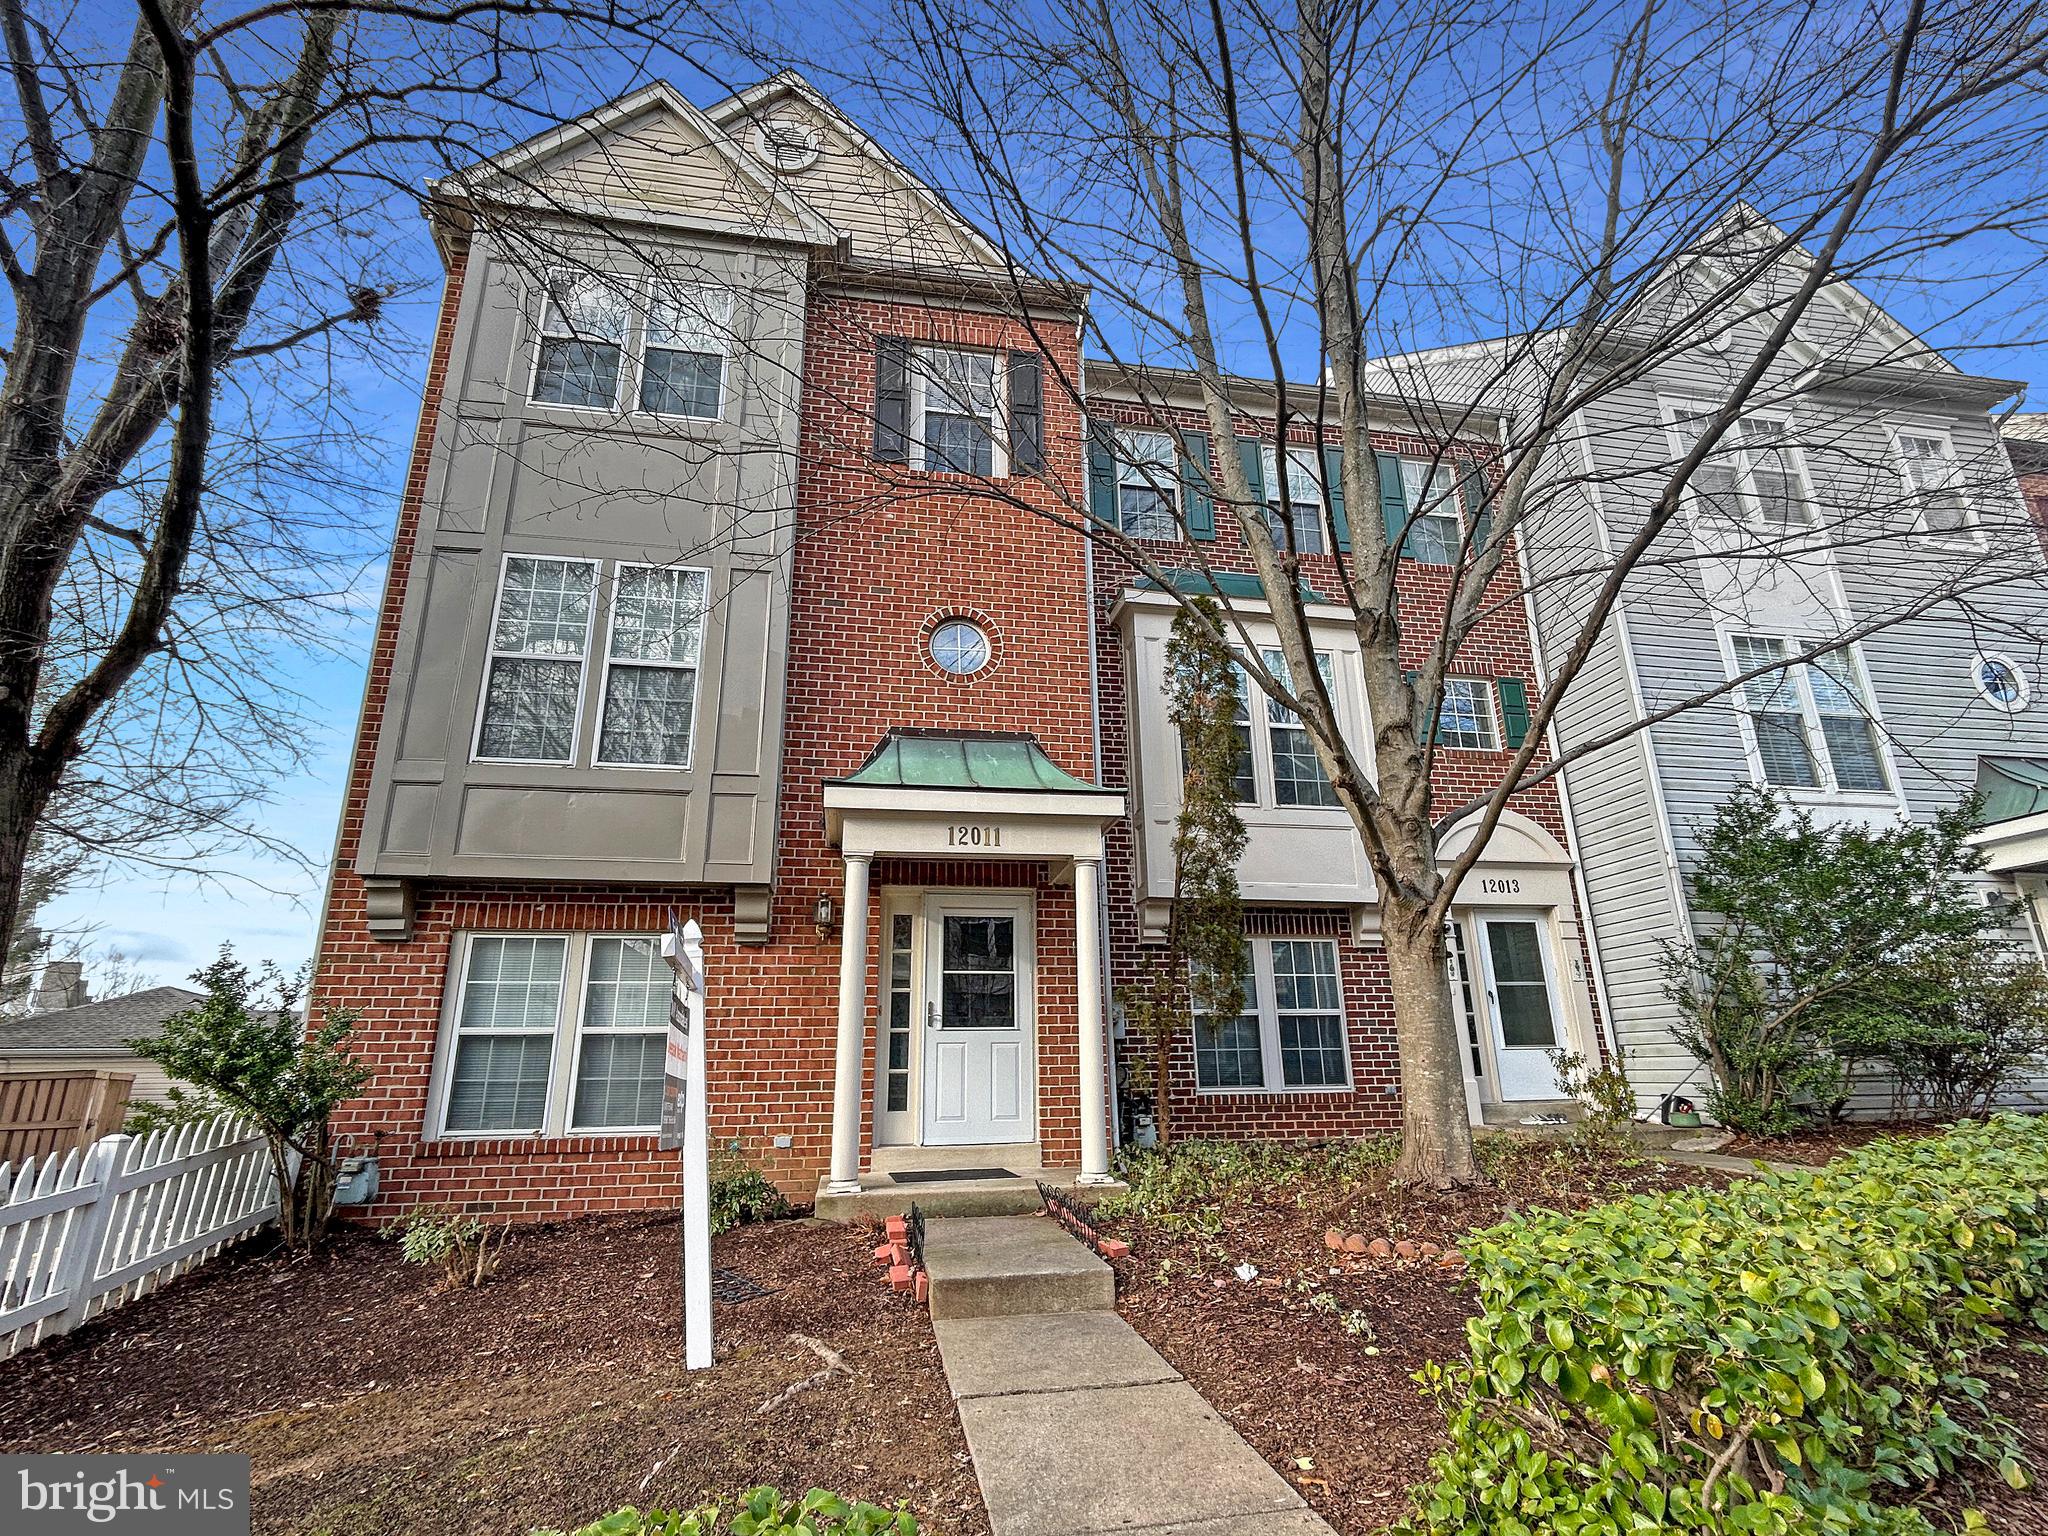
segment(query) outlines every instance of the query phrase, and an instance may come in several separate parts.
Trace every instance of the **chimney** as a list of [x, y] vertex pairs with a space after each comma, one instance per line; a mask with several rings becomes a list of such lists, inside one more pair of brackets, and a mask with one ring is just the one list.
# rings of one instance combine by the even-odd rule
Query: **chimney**
[[52, 1012], [79, 1006], [87, 1001], [88, 986], [83, 975], [83, 963], [76, 960], [48, 961], [37, 980], [31, 1003], [31, 1011], [38, 1014]]

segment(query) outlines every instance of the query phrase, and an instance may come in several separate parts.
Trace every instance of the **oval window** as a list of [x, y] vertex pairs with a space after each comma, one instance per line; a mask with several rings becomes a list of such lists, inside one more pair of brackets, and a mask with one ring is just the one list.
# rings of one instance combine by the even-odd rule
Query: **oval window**
[[986, 667], [990, 657], [990, 644], [987, 636], [979, 626], [965, 619], [949, 619], [940, 623], [933, 631], [928, 642], [931, 658], [940, 669], [956, 677], [973, 675]]
[[1979, 654], [1972, 663], [1972, 681], [1979, 695], [1995, 708], [2009, 712], [2017, 711], [2025, 706], [2029, 693], [2026, 676], [2017, 664], [2008, 657], [1994, 654]]

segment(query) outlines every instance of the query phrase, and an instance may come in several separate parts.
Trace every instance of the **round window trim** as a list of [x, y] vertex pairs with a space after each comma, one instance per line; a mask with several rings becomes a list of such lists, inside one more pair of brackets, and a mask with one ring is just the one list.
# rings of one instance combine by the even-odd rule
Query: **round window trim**
[[[1998, 653], [1980, 653], [1971, 660], [1970, 679], [1980, 698], [1993, 708], [2008, 713], [2015, 713], [2025, 708], [2029, 702], [2031, 691], [2026, 673], [2011, 657]], [[1987, 674], [2001, 669], [2011, 685], [2009, 689], [2000, 687], [1987, 679]]]
[[932, 629], [926, 641], [927, 653], [934, 665], [949, 676], [963, 678], [974, 676], [984, 670], [992, 659], [993, 647], [987, 631], [972, 619], [957, 616], [941, 619]]

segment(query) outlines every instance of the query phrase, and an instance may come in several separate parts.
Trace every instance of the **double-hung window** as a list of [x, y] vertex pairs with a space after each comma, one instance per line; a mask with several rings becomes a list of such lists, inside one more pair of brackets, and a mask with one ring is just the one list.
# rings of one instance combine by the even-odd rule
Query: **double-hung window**
[[671, 976], [653, 936], [470, 934], [461, 941], [446, 1043], [439, 1128], [446, 1135], [530, 1135], [604, 1131], [653, 1131], [659, 1124]]
[[[1275, 801], [1279, 806], [1336, 807], [1339, 803], [1315, 752], [1308, 729], [1297, 714], [1270, 695], [1266, 695], [1266, 723]], [[1278, 648], [1261, 651], [1266, 669], [1285, 686], [1293, 691], [1284, 655]], [[1334, 691], [1333, 671], [1329, 654], [1318, 652], [1315, 659], [1326, 689]]]
[[910, 374], [912, 440], [917, 444], [918, 468], [987, 477], [1007, 473], [1003, 408], [998, 353], [919, 346], [912, 350]]
[[1759, 672], [1741, 685], [1741, 705], [1749, 724], [1759, 766], [1766, 784], [1789, 789], [1883, 794], [1892, 789], [1883, 761], [1861, 664], [1852, 648], [1837, 649], [1806, 663], [1786, 664], [1786, 658], [1807, 649], [1807, 643], [1789, 637], [1732, 635], [1730, 652], [1738, 675]]
[[621, 563], [615, 575], [602, 717], [596, 761], [601, 765], [686, 767], [690, 762], [698, 665], [707, 576], [702, 570]]
[[544, 280], [532, 397], [536, 403], [606, 410], [618, 410], [629, 364], [638, 364], [638, 385], [626, 392], [637, 411], [656, 415], [717, 420], [724, 407], [726, 362], [733, 349], [733, 294], [718, 286], [659, 275], [638, 279], [594, 273], [553, 273]]
[[1115, 465], [1118, 527], [1131, 538], [1174, 540], [1180, 536], [1179, 507], [1179, 457], [1174, 439], [1167, 433], [1127, 430], [1116, 433]]
[[1320, 449], [1309, 447], [1290, 447], [1287, 451], [1285, 477], [1279, 474], [1274, 447], [1268, 445], [1262, 449], [1267, 505], [1267, 523], [1275, 543], [1285, 550], [1288, 546], [1287, 521], [1292, 521], [1294, 551], [1305, 554], [1326, 553], [1324, 506], [1325, 502]]
[[1329, 939], [1257, 938], [1246, 941], [1244, 956], [1242, 1010], [1233, 1019], [1196, 1019], [1194, 1029], [1197, 1083], [1204, 1091], [1348, 1088], [1350, 1072], [1336, 944]]
[[[1696, 505], [1725, 519], [1779, 531], [1809, 526], [1813, 518], [1803, 470], [1792, 442], [1790, 419], [1777, 413], [1741, 417], [1693, 473], [1688, 487]], [[1692, 402], [1666, 402], [1665, 411], [1674, 465], [1691, 453], [1713, 411]]]
[[648, 413], [716, 420], [722, 412], [725, 371], [732, 330], [732, 294], [726, 290], [701, 284], [656, 282], [647, 318], [639, 391], [639, 409]]
[[1399, 461], [1403, 494], [1410, 516], [1403, 552], [1410, 558], [1427, 564], [1456, 565], [1460, 560], [1463, 531], [1453, 467], [1448, 462], [1404, 458]]
[[608, 409], [616, 407], [631, 310], [630, 290], [616, 278], [590, 273], [556, 273], [545, 282], [533, 399], [541, 403]]
[[[701, 569], [516, 554], [505, 556], [495, 609], [474, 750], [477, 760], [574, 765], [585, 751], [582, 727], [586, 672], [598, 673], [601, 702], [593, 759], [596, 766], [688, 767], [691, 760], [699, 654], [709, 575]], [[591, 646], [600, 580], [609, 571], [610, 622], [601, 657], [592, 662]]]
[[567, 764], [573, 757], [598, 570], [597, 561], [510, 554], [504, 560], [494, 617], [475, 752], [480, 759]]
[[1918, 509], [1920, 531], [1937, 536], [1968, 539], [1974, 534], [1972, 509], [1950, 439], [1940, 432], [1899, 430], [1894, 437], [1902, 478]]
[[1493, 709], [1493, 680], [1468, 677], [1445, 677], [1436, 736], [1437, 744], [1444, 747], [1491, 751], [1497, 748], [1499, 740]]

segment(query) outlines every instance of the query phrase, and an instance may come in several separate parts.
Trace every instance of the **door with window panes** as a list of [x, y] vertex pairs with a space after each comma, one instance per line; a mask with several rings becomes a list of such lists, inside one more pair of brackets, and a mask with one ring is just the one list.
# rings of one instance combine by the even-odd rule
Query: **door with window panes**
[[1546, 925], [1539, 917], [1496, 913], [1478, 917], [1479, 949], [1496, 1065], [1496, 1080], [1499, 1100], [1548, 1100], [1563, 1097], [1551, 1053], [1569, 1049], [1562, 1028], [1554, 958]]
[[966, 1145], [1029, 1142], [1036, 1136], [1034, 1064], [1034, 960], [1031, 899], [1028, 895], [933, 893], [923, 900], [924, 952], [922, 1010], [922, 1145]]

